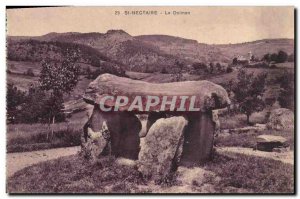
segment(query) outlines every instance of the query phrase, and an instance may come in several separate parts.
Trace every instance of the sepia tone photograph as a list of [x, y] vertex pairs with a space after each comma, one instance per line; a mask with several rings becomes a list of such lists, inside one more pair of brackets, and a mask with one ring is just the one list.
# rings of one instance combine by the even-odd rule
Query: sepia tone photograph
[[288, 6], [241, 7], [161, 6], [121, 7], [81, 6], [59, 7], [8, 7], [6, 14], [6, 193], [11, 194], [225, 194], [295, 194], [295, 118], [295, 7]]

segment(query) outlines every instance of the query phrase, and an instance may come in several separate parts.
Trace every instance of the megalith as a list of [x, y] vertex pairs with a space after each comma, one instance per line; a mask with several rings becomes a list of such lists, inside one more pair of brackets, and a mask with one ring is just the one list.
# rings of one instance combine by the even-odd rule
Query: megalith
[[[102, 130], [104, 120], [111, 138], [104, 141], [105, 148], [97, 150], [98, 155], [110, 153], [118, 157], [124, 157], [136, 160], [139, 156], [139, 132], [141, 129], [141, 122], [136, 115], [141, 114], [147, 114], [148, 118], [146, 124], [146, 133], [143, 133], [144, 139], [154, 139], [153, 135], [157, 135], [151, 131], [160, 132], [159, 128], [167, 129], [166, 125], [173, 125], [167, 122], [169, 118], [183, 116], [187, 122], [183, 130], [175, 129], [166, 132], [174, 136], [182, 133], [182, 154], [180, 164], [187, 165], [196, 165], [205, 162], [211, 158], [213, 146], [213, 141], [216, 124], [214, 120], [212, 112], [213, 110], [227, 107], [230, 103], [227, 92], [223, 87], [208, 81], [190, 81], [166, 83], [150, 83], [138, 80], [134, 80], [109, 74], [103, 74], [89, 84], [83, 97], [88, 104], [94, 105], [94, 111], [87, 124], [94, 132], [98, 132]], [[158, 145], [165, 141], [162, 136], [162, 140], [157, 140]], [[171, 150], [172, 146], [164, 146]], [[102, 145], [94, 146], [104, 147]], [[102, 111], [103, 107], [106, 111]], [[145, 147], [141, 144], [141, 148]]]

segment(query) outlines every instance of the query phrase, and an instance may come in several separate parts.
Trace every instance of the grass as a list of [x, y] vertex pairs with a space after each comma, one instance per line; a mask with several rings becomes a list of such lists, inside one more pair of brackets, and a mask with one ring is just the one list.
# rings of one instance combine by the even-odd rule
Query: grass
[[[167, 185], [158, 185], [153, 187], [152, 183], [142, 178], [136, 167], [132, 167], [116, 164], [113, 158], [109, 158], [103, 159], [99, 162], [92, 164], [86, 161], [79, 156], [75, 155], [37, 164], [26, 168], [17, 172], [7, 180], [7, 189], [9, 193], [146, 193], [155, 193], [161, 190], [175, 190], [171, 187], [185, 186], [178, 183], [175, 178], [172, 183]], [[239, 192], [246, 193], [250, 192], [257, 193], [292, 193], [294, 186], [294, 171], [292, 165], [285, 164], [278, 161], [254, 157], [239, 155], [232, 157], [216, 154], [211, 162], [206, 163], [203, 168], [217, 174], [212, 176], [204, 176], [203, 184], [192, 183], [192, 185], [188, 185], [191, 189], [196, 191], [206, 184], [214, 187], [212, 193], [226, 193], [230, 192], [235, 193]]]
[[287, 130], [278, 131], [274, 130], [266, 130], [262, 131], [254, 132], [256, 131], [250, 131], [246, 133], [242, 133], [238, 134], [239, 133], [233, 133], [228, 136], [225, 137], [221, 136], [216, 137], [214, 142], [216, 146], [225, 147], [240, 147], [255, 148], [256, 146], [256, 137], [263, 134], [270, 135], [281, 136], [287, 139], [287, 145], [289, 145], [292, 151], [294, 148], [294, 132]]
[[[53, 148], [75, 146], [80, 145], [80, 138], [82, 131], [83, 126], [87, 119], [82, 115], [85, 113], [81, 112], [82, 113], [74, 114], [70, 120], [72, 122], [67, 122], [59, 123], [52, 125], [53, 130], [54, 132], [52, 137], [49, 128], [47, 124], [32, 124], [34, 125], [26, 124], [9, 124], [7, 127], [7, 152], [22, 152]], [[51, 136], [47, 139], [47, 135]]]
[[226, 192], [237, 193], [240, 189], [243, 191], [257, 193], [294, 193], [294, 168], [292, 165], [281, 163], [280, 161], [272, 160], [268, 160], [263, 158], [246, 156], [244, 155], [237, 155], [233, 158], [221, 155], [216, 155], [213, 160], [205, 165], [205, 169], [213, 172], [222, 179], [216, 183], [213, 179], [209, 179], [210, 183], [215, 183], [215, 188], [217, 192], [222, 193], [228, 193]]
[[87, 193], [96, 192], [101, 193], [110, 192], [119, 193], [117, 192], [126, 193], [136, 190], [138, 184], [144, 184], [137, 170], [131, 167], [114, 164], [113, 160], [109, 159], [92, 165], [80, 157], [76, 155], [65, 158], [61, 158], [53, 161], [49, 161], [32, 166], [18, 172], [10, 179], [8, 181], [7, 187], [9, 192], [33, 193]]
[[[220, 128], [223, 129], [229, 129], [240, 128], [248, 126], [246, 119], [246, 116], [247, 115], [238, 113], [239, 114], [226, 114], [219, 117], [220, 123]], [[264, 111], [260, 112], [257, 112], [253, 113], [250, 117], [250, 123], [255, 124], [255, 123], [259, 123], [261, 124], [266, 123], [266, 112]]]

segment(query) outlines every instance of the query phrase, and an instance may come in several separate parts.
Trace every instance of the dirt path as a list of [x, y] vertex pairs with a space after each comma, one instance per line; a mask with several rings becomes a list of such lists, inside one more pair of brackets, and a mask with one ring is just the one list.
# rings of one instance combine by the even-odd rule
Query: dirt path
[[253, 148], [234, 147], [218, 147], [217, 150], [217, 152], [226, 154], [231, 153], [237, 153], [245, 155], [260, 157], [262, 157], [271, 159], [278, 160], [284, 163], [292, 164], [293, 166], [294, 162], [294, 152], [292, 151], [284, 152], [280, 153], [274, 152], [267, 152], [256, 150], [251, 149]]
[[80, 149], [79, 145], [78, 147], [72, 147], [62, 148], [43, 150], [29, 152], [11, 153], [7, 154], [6, 170], [7, 176], [8, 177], [12, 176], [14, 173], [24, 168], [37, 163], [45, 161], [54, 159], [65, 156], [73, 155], [77, 153]]

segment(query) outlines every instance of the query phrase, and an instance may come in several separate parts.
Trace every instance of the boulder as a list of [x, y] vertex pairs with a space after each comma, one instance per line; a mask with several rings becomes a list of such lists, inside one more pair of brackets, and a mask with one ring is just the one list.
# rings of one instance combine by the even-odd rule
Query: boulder
[[141, 144], [141, 149], [139, 154], [138, 163], [138, 170], [142, 173], [144, 177], [152, 179], [156, 181], [162, 181], [168, 177], [174, 170], [178, 164], [180, 160], [181, 155], [182, 151], [183, 139], [184, 127], [188, 124], [184, 117], [179, 117], [163, 118], [158, 120], [153, 124], [149, 130], [148, 135], [142, 139]]
[[257, 148], [258, 150], [272, 152], [274, 148], [284, 147], [286, 143], [287, 139], [281, 136], [267, 135], [259, 135], [261, 136], [257, 136]]
[[[109, 74], [103, 74], [90, 83], [83, 96], [83, 99], [90, 104], [100, 104], [102, 99], [107, 96], [113, 96], [114, 98], [110, 100], [105, 100], [103, 105], [107, 107], [116, 107], [116, 100], [117, 96], [125, 96], [129, 99], [127, 104], [119, 107], [119, 111], [127, 111], [130, 106], [136, 98], [138, 96], [142, 96], [142, 110], [146, 110], [147, 100], [149, 96], [155, 96], [159, 98], [159, 102], [155, 106], [151, 106], [148, 112], [161, 111], [162, 100], [163, 96], [167, 96], [168, 100], [175, 96], [188, 96], [188, 97], [195, 96], [195, 100], [193, 104], [202, 111], [217, 109], [226, 107], [230, 102], [227, 92], [223, 87], [206, 80], [200, 81], [190, 81], [166, 83], [153, 83], [121, 77]], [[175, 109], [179, 108], [181, 100], [177, 97], [175, 104]], [[192, 99], [188, 98], [185, 103], [185, 107], [189, 107]], [[138, 109], [132, 109], [136, 113], [145, 112]], [[166, 111], [170, 111], [170, 106], [166, 106], [164, 110]]]
[[290, 130], [294, 129], [294, 115], [293, 111], [290, 110], [285, 108], [278, 108], [280, 109], [276, 109], [271, 112], [268, 123], [267, 122], [267, 127], [271, 129], [278, 130]]

